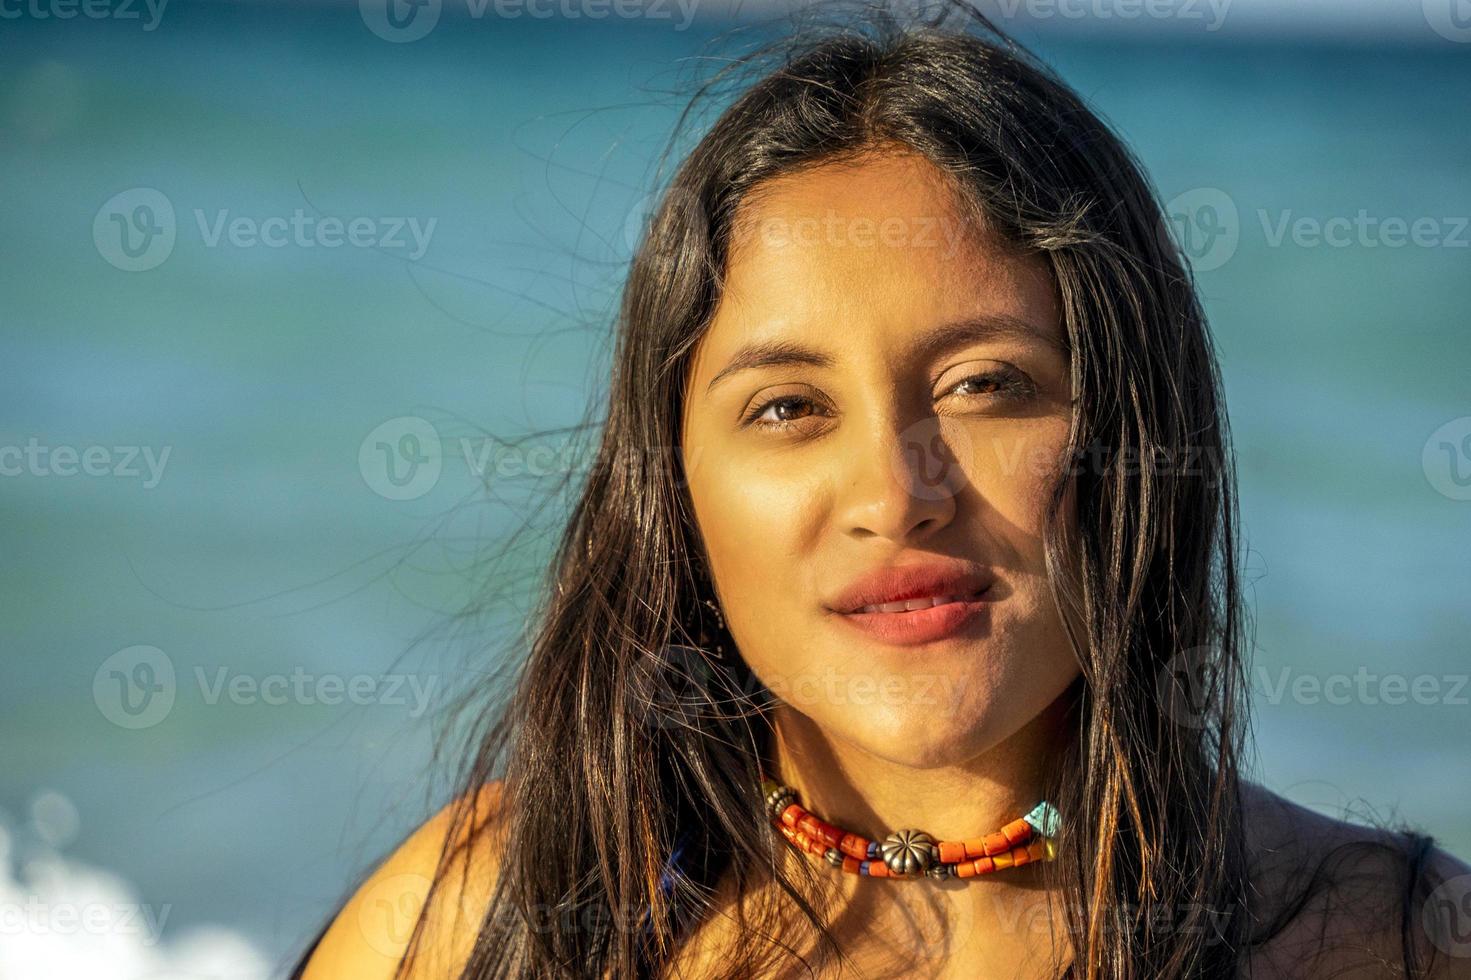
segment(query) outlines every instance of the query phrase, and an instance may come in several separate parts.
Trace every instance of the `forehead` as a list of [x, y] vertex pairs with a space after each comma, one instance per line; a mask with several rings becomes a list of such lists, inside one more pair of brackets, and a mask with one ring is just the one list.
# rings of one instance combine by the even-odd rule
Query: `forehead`
[[714, 352], [754, 340], [787, 339], [823, 343], [834, 348], [861, 342], [896, 348], [925, 326], [972, 317], [1007, 316], [1032, 322], [1045, 335], [1061, 340], [1048, 264], [1038, 255], [1023, 256], [998, 238], [958, 197], [937, 167], [912, 154], [886, 154], [820, 165], [770, 181], [748, 194], [736, 214], [722, 294], [704, 344]]

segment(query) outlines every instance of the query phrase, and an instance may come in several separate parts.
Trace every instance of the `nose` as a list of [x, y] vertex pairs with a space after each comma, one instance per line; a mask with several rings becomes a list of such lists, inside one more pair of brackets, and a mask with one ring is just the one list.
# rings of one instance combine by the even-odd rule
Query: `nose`
[[922, 541], [954, 520], [963, 473], [953, 449], [954, 433], [948, 433], [936, 417], [929, 415], [905, 422], [892, 415], [865, 420], [861, 433], [855, 433], [850, 443], [841, 448], [847, 458], [839, 473], [837, 516], [845, 533], [854, 537], [883, 537], [902, 544]]

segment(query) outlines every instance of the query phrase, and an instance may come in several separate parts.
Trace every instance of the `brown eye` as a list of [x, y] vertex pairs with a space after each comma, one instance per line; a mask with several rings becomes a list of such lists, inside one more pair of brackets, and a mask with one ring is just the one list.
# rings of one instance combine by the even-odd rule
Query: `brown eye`
[[986, 393], [996, 390], [1001, 386], [1002, 382], [994, 376], [978, 376], [964, 380], [955, 387], [957, 391], [963, 388], [969, 387], [970, 391], [965, 393]]
[[[773, 399], [759, 405], [746, 417], [746, 421], [753, 422], [763, 425], [780, 425], [784, 422], [793, 422], [800, 418], [805, 418], [811, 413], [812, 399], [806, 399], [795, 394], [787, 394], [779, 399]], [[768, 419], [768, 412], [775, 414]]]
[[[784, 395], [769, 400], [758, 405], [745, 416], [743, 423], [761, 428], [785, 428], [813, 414], [811, 410], [817, 405], [812, 399], [795, 395]], [[776, 417], [764, 417], [773, 412]]]
[[1000, 370], [974, 375], [964, 379], [956, 384], [950, 391], [965, 396], [974, 396], [997, 395], [1003, 397], [1025, 397], [1035, 393], [1035, 388], [1031, 380], [1019, 371], [1011, 370]]

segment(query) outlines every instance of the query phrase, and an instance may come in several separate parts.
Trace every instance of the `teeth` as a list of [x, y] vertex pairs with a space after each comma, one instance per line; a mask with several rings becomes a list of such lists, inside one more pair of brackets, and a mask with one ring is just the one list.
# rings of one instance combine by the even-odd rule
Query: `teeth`
[[970, 597], [962, 596], [940, 596], [938, 597], [920, 598], [866, 606], [858, 610], [861, 613], [893, 613], [920, 610], [948, 603], [965, 601]]

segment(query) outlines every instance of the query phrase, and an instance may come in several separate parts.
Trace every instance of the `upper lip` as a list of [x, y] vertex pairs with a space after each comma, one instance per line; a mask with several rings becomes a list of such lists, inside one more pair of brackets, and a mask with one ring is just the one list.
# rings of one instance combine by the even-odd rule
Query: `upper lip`
[[972, 596], [988, 589], [995, 577], [982, 566], [952, 561], [895, 565], [875, 569], [860, 576], [828, 603], [828, 608], [840, 613], [853, 613], [867, 606], [918, 598], [950, 596]]

